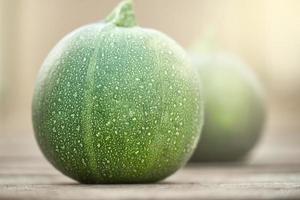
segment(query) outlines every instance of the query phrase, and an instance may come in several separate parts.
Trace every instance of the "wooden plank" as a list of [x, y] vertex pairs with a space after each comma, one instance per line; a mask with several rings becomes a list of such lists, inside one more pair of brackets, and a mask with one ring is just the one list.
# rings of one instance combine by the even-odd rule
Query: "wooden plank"
[[300, 170], [291, 172], [289, 168], [274, 170], [270, 172], [266, 169], [259, 173], [255, 170], [241, 167], [219, 166], [208, 166], [204, 167], [194, 166], [189, 166], [162, 182], [157, 184], [123, 185], [82, 185], [77, 183], [58, 174], [52, 173], [48, 174], [42, 173], [29, 174], [5, 175], [0, 175], [0, 180], [5, 182], [0, 182], [0, 193], [2, 198], [23, 199], [97, 199], [101, 198], [106, 199], [193, 199], [284, 199], [297, 199], [300, 195]]
[[274, 131], [265, 135], [260, 143], [252, 154], [251, 159], [245, 163], [236, 163], [189, 165], [162, 182], [154, 184], [107, 185], [82, 185], [62, 175], [49, 164], [41, 154], [36, 144], [32, 134], [15, 135], [2, 135], [0, 139], [0, 199], [209, 199], [300, 199], [300, 136], [295, 129], [282, 134], [282, 130]]

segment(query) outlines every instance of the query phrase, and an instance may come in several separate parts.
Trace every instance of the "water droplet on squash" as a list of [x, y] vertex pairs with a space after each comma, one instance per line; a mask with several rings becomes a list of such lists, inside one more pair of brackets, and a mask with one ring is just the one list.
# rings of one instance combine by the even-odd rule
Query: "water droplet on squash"
[[82, 158], [82, 162], [86, 167], [86, 163], [84, 159], [85, 158]]

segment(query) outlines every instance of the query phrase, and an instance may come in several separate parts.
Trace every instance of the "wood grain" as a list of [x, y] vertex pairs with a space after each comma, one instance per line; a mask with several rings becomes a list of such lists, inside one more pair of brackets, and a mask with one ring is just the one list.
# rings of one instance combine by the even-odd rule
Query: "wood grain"
[[43, 157], [38, 149], [32, 134], [2, 134], [0, 137], [0, 199], [208, 199], [300, 199], [300, 134], [297, 133], [297, 129], [286, 130], [283, 134], [282, 130], [276, 128], [266, 133], [248, 161], [244, 163], [207, 164], [189, 165], [179, 171], [167, 179], [159, 183], [153, 184], [109, 185], [82, 185], [62, 175], [49, 164]]

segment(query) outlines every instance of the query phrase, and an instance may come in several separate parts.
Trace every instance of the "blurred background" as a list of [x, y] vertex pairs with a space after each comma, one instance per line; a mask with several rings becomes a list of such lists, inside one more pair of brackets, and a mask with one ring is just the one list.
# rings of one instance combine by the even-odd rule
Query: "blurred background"
[[[217, 42], [224, 50], [235, 53], [242, 57], [257, 74], [266, 89], [269, 109], [269, 120], [266, 129], [268, 133], [280, 127], [298, 130], [297, 122], [300, 114], [300, 1], [296, 0], [189, 0], [185, 1], [177, 0], [135, 0], [135, 8], [139, 26], [154, 28], [163, 31], [176, 40], [184, 47], [188, 48], [196, 41], [202, 38], [208, 29], [214, 29]], [[103, 19], [119, 1], [113, 0], [0, 0], [0, 141], [3, 134], [32, 134], [31, 115], [31, 100], [33, 92], [35, 79], [38, 71], [44, 59], [52, 47], [66, 34], [80, 26]]]

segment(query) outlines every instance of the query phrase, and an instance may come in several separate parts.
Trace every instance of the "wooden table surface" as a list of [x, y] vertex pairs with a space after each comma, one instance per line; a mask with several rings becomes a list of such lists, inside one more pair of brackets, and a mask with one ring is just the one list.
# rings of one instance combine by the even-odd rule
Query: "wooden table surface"
[[41, 154], [36, 144], [32, 133], [24, 134], [8, 134], [0, 133], [0, 199], [207, 199], [300, 199], [300, 134], [296, 124], [294, 127], [288, 126], [275, 126], [272, 128], [268, 128], [249, 160], [245, 163], [207, 164], [189, 165], [179, 171], [172, 176], [159, 183], [153, 184], [109, 185], [85, 185], [79, 184], [61, 174], [52, 167], [44, 158]]

